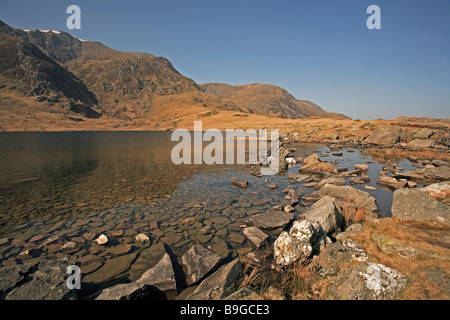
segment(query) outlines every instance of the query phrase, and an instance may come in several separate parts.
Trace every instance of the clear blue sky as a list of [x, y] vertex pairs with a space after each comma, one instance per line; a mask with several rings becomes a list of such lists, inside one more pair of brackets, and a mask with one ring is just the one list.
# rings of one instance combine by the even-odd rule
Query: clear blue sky
[[[74, 0], [66, 1], [0, 0], [0, 19], [13, 27], [28, 29], [49, 29], [66, 31], [82, 39], [100, 41], [112, 48], [123, 51], [141, 51], [168, 58], [180, 72], [198, 82], [222, 82], [231, 84], [270, 83], [283, 87], [297, 98], [311, 100], [329, 111], [340, 112], [355, 118], [368, 119], [385, 118], [392, 119], [398, 116], [430, 116], [440, 118], [450, 118], [450, 0], [351, 0], [241, 1], [191, 0], [130, 1]], [[371, 3], [381, 7], [381, 30], [370, 30], [366, 28], [367, 8]], [[71, 3], [81, 7], [81, 30], [68, 30], [66, 9]]]

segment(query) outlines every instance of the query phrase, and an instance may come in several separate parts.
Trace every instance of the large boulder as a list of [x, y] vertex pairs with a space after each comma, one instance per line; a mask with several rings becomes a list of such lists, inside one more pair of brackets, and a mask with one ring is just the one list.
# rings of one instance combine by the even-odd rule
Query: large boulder
[[317, 256], [313, 260], [311, 264], [312, 268], [317, 271], [319, 275], [323, 277], [327, 275], [337, 275], [341, 270], [341, 268], [349, 263], [356, 262], [362, 263], [368, 260], [368, 255], [364, 249], [361, 246], [350, 239], [345, 239], [343, 240], [339, 240], [329, 246]]
[[403, 188], [395, 191], [393, 195], [392, 214], [393, 217], [410, 220], [427, 220], [425, 219], [436, 220], [446, 222], [450, 222], [450, 208], [444, 204], [433, 198], [426, 192], [416, 189]]
[[321, 249], [325, 248], [329, 239], [319, 223], [315, 221], [313, 222], [305, 220], [300, 221], [295, 221], [289, 232], [283, 231], [274, 243], [274, 259], [277, 264], [283, 266], [287, 266], [297, 261], [301, 261], [310, 257], [315, 254], [320, 253]]
[[201, 280], [206, 276], [218, 266], [222, 260], [220, 255], [211, 251], [207, 249], [201, 245], [194, 245], [187, 251], [183, 254], [182, 259], [183, 264], [187, 270], [186, 274], [187, 278], [187, 284], [191, 285]]
[[375, 145], [392, 146], [400, 140], [401, 134], [401, 128], [398, 126], [381, 126], [377, 128], [369, 135], [365, 141], [368, 143], [375, 144]]
[[450, 181], [444, 181], [446, 182], [435, 183], [428, 186], [424, 188], [419, 189], [419, 190], [427, 192], [429, 195], [435, 199], [440, 201], [446, 204], [450, 204]]
[[432, 165], [427, 165], [423, 171], [423, 175], [427, 178], [437, 180], [445, 181], [450, 180], [450, 167], [448, 166], [440, 166], [436, 167]]
[[71, 263], [66, 259], [56, 259], [19, 265], [9, 266], [0, 268], [0, 300], [72, 300], [77, 299], [76, 290], [68, 288], [66, 280], [68, 278], [67, 269]]
[[413, 135], [413, 139], [428, 139], [432, 134], [433, 136], [433, 130], [428, 128], [423, 128], [423, 129], [417, 132]]
[[320, 189], [319, 193], [322, 197], [329, 196], [335, 198], [335, 202], [338, 206], [342, 208], [346, 205], [364, 209], [365, 214], [374, 216], [378, 216], [379, 212], [378, 208], [376, 204], [376, 199], [368, 193], [350, 186], [338, 186], [330, 184], [326, 184]]
[[305, 213], [301, 215], [301, 218], [312, 222], [317, 221], [322, 227], [324, 231], [328, 234], [330, 234], [341, 230], [344, 219], [340, 209], [335, 203], [335, 199], [328, 196], [326, 196], [321, 199], [312, 205]]
[[186, 297], [187, 300], [221, 300], [237, 290], [238, 281], [241, 277], [243, 272], [243, 267], [239, 259], [236, 259], [221, 267], [207, 278], [203, 280], [194, 292], [194, 293]]
[[406, 277], [396, 270], [388, 267], [384, 265], [375, 263], [371, 261], [367, 261], [350, 268], [343, 272], [339, 278], [334, 282], [331, 289], [331, 293], [334, 299], [341, 300], [375, 300], [392, 299], [401, 292], [406, 285], [407, 281]]
[[432, 148], [434, 145], [435, 144], [433, 140], [426, 140], [420, 139], [416, 139], [411, 141], [407, 144], [408, 148], [415, 149]]
[[94, 294], [96, 300], [126, 300], [145, 299], [150, 297], [157, 298], [165, 298], [166, 294], [174, 296], [176, 293], [177, 288], [173, 266], [170, 256], [166, 253], [158, 263], [152, 268], [148, 270], [136, 281], [131, 283], [119, 284], [105, 289], [98, 293]]
[[175, 278], [175, 273], [173, 267], [172, 261], [168, 253], [166, 253], [156, 266], [146, 271], [135, 283], [141, 287], [152, 287], [163, 292], [172, 291], [176, 291], [177, 288]]

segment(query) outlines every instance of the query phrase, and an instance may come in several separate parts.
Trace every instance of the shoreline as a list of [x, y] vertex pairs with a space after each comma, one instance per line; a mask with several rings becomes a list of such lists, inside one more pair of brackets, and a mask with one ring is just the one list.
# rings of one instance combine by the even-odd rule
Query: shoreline
[[[312, 273], [312, 271], [303, 264], [298, 265], [294, 265], [288, 268], [282, 268], [278, 271], [282, 279], [286, 279], [284, 281], [302, 281], [304, 281], [298, 278], [295, 278], [295, 272], [302, 272], [306, 276], [315, 279], [314, 283], [310, 282], [307, 283], [304, 291], [297, 292], [297, 296], [292, 296], [288, 291], [284, 292], [284, 290], [289, 290], [289, 286], [285, 286], [280, 289], [279, 284], [274, 283], [273, 287], [267, 288], [261, 291], [264, 286], [264, 281], [263, 283], [263, 287], [255, 280], [258, 278], [257, 274], [262, 274], [265, 272], [273, 272], [273, 261], [274, 257], [273, 246], [276, 239], [272, 238], [269, 242], [269, 249], [271, 250], [254, 248], [254, 250], [247, 251], [242, 251], [237, 258], [238, 258], [242, 266], [243, 277], [241, 276], [237, 279], [235, 284], [239, 284], [239, 287], [236, 292], [235, 297], [237, 296], [241, 299], [285, 299], [289, 297], [292, 299], [318, 299], [334, 299], [334, 297], [326, 294], [326, 295], [321, 297], [314, 294], [313, 288], [315, 283], [322, 283], [324, 280], [316, 271]], [[357, 232], [356, 234], [348, 233], [348, 239], [361, 239], [356, 243], [360, 244], [361, 242], [365, 244], [365, 248], [359, 248], [358, 250], [366, 249], [373, 250], [370, 246], [373, 246], [374, 241], [376, 244], [376, 241], [372, 239], [372, 234], [366, 234], [368, 229], [375, 230], [377, 234], [383, 235], [385, 231], [391, 228], [396, 228], [407, 223], [397, 218], [384, 218], [380, 220], [368, 217], [367, 215], [367, 221], [359, 221], [354, 224], [358, 227], [352, 227], [347, 221], [347, 227], [341, 233], [345, 235], [339, 236], [340, 240], [336, 237], [339, 233], [331, 238], [336, 238], [330, 242], [333, 242], [327, 244], [331, 247], [341, 245], [348, 242], [344, 242], [347, 236], [345, 236], [347, 231], [354, 231], [353, 228], [359, 229], [360, 232]], [[435, 226], [429, 224], [427, 228], [436, 229], [438, 235], [444, 231], [443, 235], [447, 234], [449, 229], [447, 224], [440, 222]], [[320, 291], [324, 294], [330, 290], [332, 286], [332, 283], [328, 281], [325, 281], [322, 288], [323, 291]], [[342, 146], [337, 147], [335, 143], [332, 145], [328, 144], [329, 152], [334, 152], [338, 151], [337, 148], [341, 149], [346, 147]], [[105, 292], [109, 292], [107, 296], [109, 298], [117, 297], [117, 291], [115, 294], [113, 289], [109, 289]], [[193, 290], [198, 287], [187, 287], [190, 288], [187, 292], [182, 291], [181, 296], [177, 297], [180, 298], [186, 295], [190, 292], [191, 295]], [[373, 253], [372, 251], [372, 255], [373, 255], [379, 259], [376, 263], [380, 263], [384, 262], [384, 258], [379, 258], [377, 252]], [[291, 142], [289, 140], [285, 140], [285, 146], [288, 150], [291, 143], [298, 143], [296, 142]], [[318, 259], [325, 259], [326, 255], [322, 255], [322, 258], [320, 254], [315, 254], [310, 257], [319, 257]], [[284, 211], [286, 204], [282, 204], [280, 213]], [[383, 240], [383, 243], [387, 241], [389, 243], [395, 242], [397, 240]], [[140, 289], [134, 294], [143, 294], [145, 293]], [[314, 260], [309, 258], [305, 261], [309, 261], [308, 267]], [[327, 178], [321, 174], [324, 172], [316, 172], [323, 176], [322, 177], [322, 180]], [[336, 207], [340, 207], [341, 213], [344, 208], [340, 204]], [[425, 160], [418, 158], [417, 161], [424, 163]], [[282, 226], [281, 230], [290, 230]], [[270, 236], [272, 232], [263, 232]], [[411, 251], [417, 250], [413, 245]], [[346, 270], [340, 270], [339, 274], [343, 273]], [[363, 234], [362, 239], [357, 236], [362, 234]], [[423, 232], [419, 230], [414, 231], [414, 233], [419, 232]], [[392, 239], [392, 234], [388, 233], [391, 238], [386, 239]], [[323, 252], [333, 252], [331, 251], [323, 250]], [[414, 230], [415, 225], [413, 225], [411, 230]], [[429, 244], [425, 244], [424, 247], [430, 246]], [[324, 267], [319, 264], [319, 269]], [[407, 294], [412, 294], [407, 289]], [[331, 278], [336, 280], [338, 276], [333, 276], [336, 278]], [[242, 283], [248, 284], [242, 287]], [[343, 248], [344, 252], [349, 250]], [[310, 206], [306, 211], [310, 210]], [[422, 222], [426, 224], [430, 222]], [[264, 249], [264, 245], [260, 247]], [[302, 159], [303, 162], [307, 159]], [[321, 198], [325, 197], [322, 194]], [[281, 199], [281, 202], [286, 201]], [[172, 258], [172, 262], [175, 263], [175, 262]], [[172, 294], [168, 293], [169, 297]], [[389, 160], [385, 162], [390, 163]], [[400, 239], [403, 241], [406, 239]], [[349, 264], [353, 266], [353, 263]], [[226, 265], [222, 265], [223, 268]], [[402, 270], [400, 267], [400, 273]], [[288, 272], [285, 274], [282, 272]], [[148, 295], [148, 292], [144, 294]], [[129, 296], [130, 299], [133, 296]], [[226, 298], [224, 295], [222, 298]], [[296, 184], [294, 182], [293, 186]], [[236, 260], [231, 260], [232, 262]], [[318, 198], [315, 202], [317, 202]], [[357, 226], [359, 225], [363, 227]], [[408, 228], [410, 227], [408, 224]], [[249, 225], [245, 226], [248, 227]], [[447, 253], [444, 254], [448, 255]]]

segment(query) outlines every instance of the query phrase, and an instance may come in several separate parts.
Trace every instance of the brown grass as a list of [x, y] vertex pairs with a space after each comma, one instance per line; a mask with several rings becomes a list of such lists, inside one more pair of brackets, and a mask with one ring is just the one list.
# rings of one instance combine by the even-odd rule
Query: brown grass
[[[448, 241], [450, 234], [450, 226], [446, 224], [432, 221], [422, 221], [418, 222], [401, 220], [393, 218], [387, 218], [378, 223], [372, 222], [366, 222], [364, 231], [351, 239], [363, 246], [369, 255], [369, 259], [377, 263], [380, 263], [397, 270], [409, 278], [408, 287], [396, 298], [409, 300], [414, 299], [449, 299], [450, 295], [445, 286], [437, 284], [431, 281], [427, 275], [427, 271], [438, 267], [445, 275], [442, 277], [449, 279], [450, 263], [450, 247]], [[414, 258], [405, 258], [393, 253], [385, 253], [381, 251], [371, 237], [374, 232], [381, 235], [411, 247], [418, 248], [433, 252], [440, 256], [433, 256], [420, 254]]]
[[354, 223], [360, 223], [364, 222], [365, 218], [365, 211], [363, 208], [357, 207], [354, 206], [349, 204], [345, 204], [342, 208], [342, 213], [345, 221], [346, 227], [347, 227]]
[[289, 296], [293, 299], [299, 300], [312, 299], [317, 293], [317, 282], [319, 278], [317, 274], [309, 267], [307, 261], [298, 261], [287, 267], [281, 271], [281, 280], [279, 288], [283, 293], [285, 295]]

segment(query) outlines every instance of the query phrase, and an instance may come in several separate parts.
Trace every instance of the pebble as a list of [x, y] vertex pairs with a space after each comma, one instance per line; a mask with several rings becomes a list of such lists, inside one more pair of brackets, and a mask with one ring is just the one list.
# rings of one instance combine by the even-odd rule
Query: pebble
[[61, 246], [61, 250], [71, 250], [76, 248], [77, 244], [77, 243], [70, 241], [72, 242], [68, 242]]
[[108, 242], [108, 238], [103, 234], [101, 234], [96, 240], [96, 242], [100, 245], [106, 245]]
[[150, 241], [149, 237], [146, 235], [142, 233], [140, 233], [135, 236], [135, 240], [139, 242], [143, 242]]

